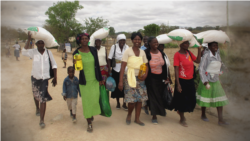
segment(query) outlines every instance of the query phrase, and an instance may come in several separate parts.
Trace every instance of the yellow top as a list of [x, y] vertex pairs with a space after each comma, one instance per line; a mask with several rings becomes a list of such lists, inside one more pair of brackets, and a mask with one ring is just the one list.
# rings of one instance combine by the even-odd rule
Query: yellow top
[[139, 70], [141, 65], [143, 64], [143, 59], [144, 58], [135, 56], [131, 56], [128, 58], [127, 65], [127, 69], [128, 67], [127, 73], [127, 77], [129, 86], [135, 88], [136, 86], [136, 80], [135, 73], [135, 69]]

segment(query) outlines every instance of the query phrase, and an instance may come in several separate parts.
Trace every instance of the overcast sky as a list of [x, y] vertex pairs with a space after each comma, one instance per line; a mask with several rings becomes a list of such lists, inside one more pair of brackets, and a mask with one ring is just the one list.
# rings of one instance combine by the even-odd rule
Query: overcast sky
[[[116, 32], [125, 31], [136, 31], [139, 29], [143, 29], [143, 26], [153, 23], [159, 24], [163, 23], [171, 25], [175, 25], [183, 27], [192, 27], [209, 25], [212, 26], [221, 26], [226, 25], [226, 1], [218, 2], [188, 1], [143, 1], [124, 1], [126, 2], [118, 1], [81, 1], [80, 3], [84, 8], [76, 13], [76, 19], [83, 24], [83, 19], [90, 17], [96, 18], [97, 17], [102, 17], [109, 20], [109, 25], [115, 28]], [[17, 28], [26, 28], [30, 26], [43, 26], [47, 17], [45, 13], [49, 7], [53, 6], [53, 3], [58, 1], [37, 1], [33, 2], [29, 1], [21, 1], [15, 2], [7, 1], [5, 2], [1, 1], [1, 24], [11, 26]], [[229, 1], [229, 25], [238, 23], [249, 24], [250, 18], [249, 14], [250, 12], [250, 1], [242, 2], [233, 2]]]

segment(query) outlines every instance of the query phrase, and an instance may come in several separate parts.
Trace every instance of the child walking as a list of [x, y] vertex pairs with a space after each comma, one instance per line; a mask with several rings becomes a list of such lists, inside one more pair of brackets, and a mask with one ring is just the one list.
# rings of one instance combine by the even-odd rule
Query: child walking
[[76, 120], [76, 109], [78, 93], [79, 91], [79, 96], [81, 97], [79, 90], [79, 82], [78, 78], [74, 76], [75, 72], [74, 68], [71, 66], [69, 66], [67, 72], [68, 70], [68, 76], [64, 79], [63, 86], [63, 91], [62, 95], [65, 101], [67, 101], [68, 109], [69, 111], [70, 109], [70, 116], [74, 118], [72, 120], [75, 124]]
[[67, 53], [65, 48], [62, 53], [62, 59], [64, 63], [65, 66], [62, 68], [66, 68], [67, 57]]
[[228, 123], [224, 121], [222, 114], [223, 109], [223, 105], [224, 106], [228, 104], [228, 100], [223, 89], [219, 80], [219, 75], [221, 71], [221, 66], [223, 65], [218, 51], [218, 43], [216, 42], [210, 42], [212, 43], [208, 43], [209, 53], [204, 54], [201, 61], [199, 69], [199, 72], [201, 80], [198, 87], [197, 92], [197, 104], [201, 106], [202, 108], [202, 112], [201, 119], [204, 121], [209, 121], [206, 115], [205, 110], [206, 112], [206, 107], [216, 107], [218, 112], [218, 124], [221, 125], [227, 125]]

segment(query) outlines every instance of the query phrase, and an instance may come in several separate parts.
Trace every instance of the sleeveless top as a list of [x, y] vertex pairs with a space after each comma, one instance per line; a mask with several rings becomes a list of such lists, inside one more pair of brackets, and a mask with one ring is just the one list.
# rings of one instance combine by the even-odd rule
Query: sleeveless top
[[106, 58], [106, 50], [104, 46], [101, 46], [99, 50], [97, 50], [98, 54], [99, 65], [102, 66], [103, 66], [107, 65]]

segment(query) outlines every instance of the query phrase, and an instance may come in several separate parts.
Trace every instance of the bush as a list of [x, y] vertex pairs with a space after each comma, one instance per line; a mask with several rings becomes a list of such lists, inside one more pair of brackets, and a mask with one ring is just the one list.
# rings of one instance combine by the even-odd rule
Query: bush
[[165, 44], [165, 48], [178, 48], [178, 45], [173, 43], [167, 43], [169, 44]]

